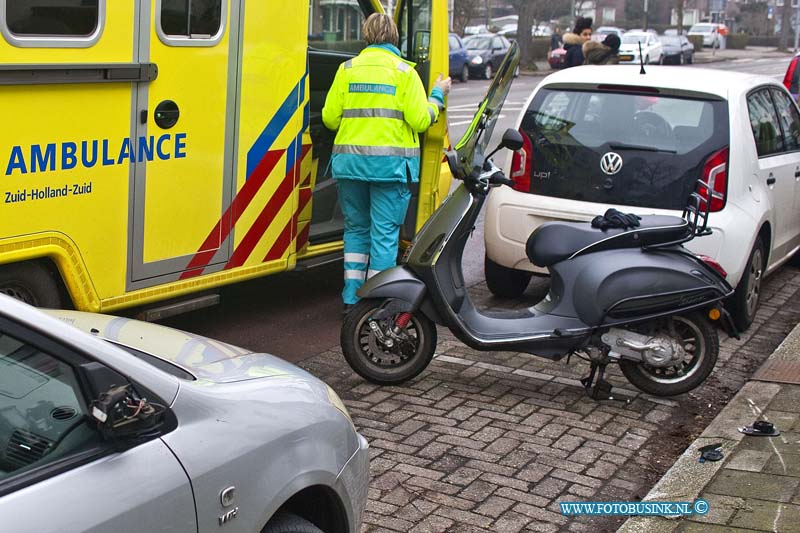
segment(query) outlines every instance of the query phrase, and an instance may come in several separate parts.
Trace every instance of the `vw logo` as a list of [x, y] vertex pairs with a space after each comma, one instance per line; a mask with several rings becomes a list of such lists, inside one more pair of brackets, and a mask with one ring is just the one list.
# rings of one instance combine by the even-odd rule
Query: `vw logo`
[[603, 172], [608, 175], [616, 175], [622, 168], [623, 164], [623, 160], [621, 156], [614, 152], [607, 152], [602, 157], [600, 163], [600, 167]]

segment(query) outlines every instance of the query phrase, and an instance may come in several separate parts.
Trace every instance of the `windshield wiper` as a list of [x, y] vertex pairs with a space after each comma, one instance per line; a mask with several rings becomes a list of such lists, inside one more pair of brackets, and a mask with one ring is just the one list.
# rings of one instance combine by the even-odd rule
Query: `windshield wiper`
[[654, 147], [621, 143], [610, 143], [609, 145], [610, 149], [625, 150], [634, 150], [654, 152], [670, 153], [674, 154], [678, 152], [676, 150], [664, 149]]

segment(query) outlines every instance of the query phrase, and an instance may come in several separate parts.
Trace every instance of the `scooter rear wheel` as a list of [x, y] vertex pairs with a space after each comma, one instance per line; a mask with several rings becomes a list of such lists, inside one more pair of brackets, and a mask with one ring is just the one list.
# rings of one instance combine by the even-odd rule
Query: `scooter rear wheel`
[[[658, 396], [672, 396], [688, 392], [700, 385], [713, 370], [719, 351], [719, 338], [716, 330], [703, 313], [693, 313], [688, 315], [672, 316], [668, 320], [672, 321], [674, 332], [680, 336], [686, 355], [680, 365], [664, 368], [653, 368], [645, 363], [622, 359], [619, 363], [622, 372], [629, 381], [642, 391]], [[671, 334], [666, 330], [669, 325], [661, 321], [660, 325], [644, 326], [642, 333], [653, 334]]]
[[[383, 385], [401, 384], [417, 376], [428, 366], [434, 354], [437, 342], [437, 334], [435, 324], [422, 313], [413, 314], [405, 327], [399, 329], [397, 335], [389, 332], [396, 323], [397, 316], [374, 321], [384, 336], [384, 343], [370, 326], [374, 312], [379, 309], [384, 300], [378, 299], [364, 299], [355, 304], [345, 317], [341, 331], [340, 341], [345, 359], [355, 372], [370, 382]], [[386, 344], [387, 339], [391, 340], [391, 347]]]

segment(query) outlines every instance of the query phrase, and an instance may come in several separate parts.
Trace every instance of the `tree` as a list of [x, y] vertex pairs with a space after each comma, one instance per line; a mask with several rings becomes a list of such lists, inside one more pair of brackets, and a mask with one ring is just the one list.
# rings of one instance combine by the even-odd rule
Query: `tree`
[[680, 35], [683, 31], [683, 26], [684, 8], [685, 0], [676, 0], [676, 6], [677, 30]]
[[518, 16], [517, 39], [520, 47], [521, 57], [520, 64], [526, 67], [533, 67], [535, 59], [533, 52], [533, 42], [532, 31], [538, 22], [551, 20], [570, 12], [571, 0], [509, 0]]
[[455, 0], [453, 8], [453, 32], [463, 35], [464, 29], [482, 10], [483, 0]]
[[792, 27], [791, 22], [793, 9], [791, 0], [784, 0], [784, 4], [781, 11], [781, 31], [779, 36], [778, 47], [778, 51], [787, 51], [787, 44], [792, 33]]

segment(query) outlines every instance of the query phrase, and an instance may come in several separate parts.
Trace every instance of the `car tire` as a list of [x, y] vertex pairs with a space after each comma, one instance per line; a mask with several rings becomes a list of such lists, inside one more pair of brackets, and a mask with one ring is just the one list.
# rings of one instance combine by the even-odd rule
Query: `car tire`
[[51, 308], [63, 308], [68, 306], [68, 300], [58, 281], [45, 265], [37, 261], [32, 261], [21, 263], [14, 263], [0, 266], [0, 292], [36, 307]]
[[664, 56], [663, 54], [659, 56], [658, 64], [661, 65], [663, 65], [665, 60], [664, 61]]
[[511, 298], [520, 296], [527, 288], [532, 276], [531, 272], [506, 267], [496, 263], [485, 255], [485, 263], [484, 267], [487, 286], [492, 293], [499, 297]]
[[766, 262], [766, 247], [762, 238], [758, 237], [748, 258], [746, 268], [729, 302], [729, 309], [734, 322], [739, 331], [745, 331], [752, 323], [757, 312]]
[[686, 61], [683, 53], [682, 52], [679, 56], [679, 65], [684, 65]]
[[690, 54], [687, 60], [687, 64], [693, 64], [693, 54]]
[[469, 67], [465, 64], [464, 64], [461, 70], [460, 76], [459, 79], [462, 83], [466, 83], [468, 81], [469, 77]]
[[484, 79], [489, 80], [491, 79], [493, 75], [493, 71], [491, 63], [487, 63], [484, 68], [482, 74]]
[[291, 513], [279, 512], [274, 516], [266, 526], [262, 529], [262, 533], [325, 533], [312, 523], [305, 519]]

